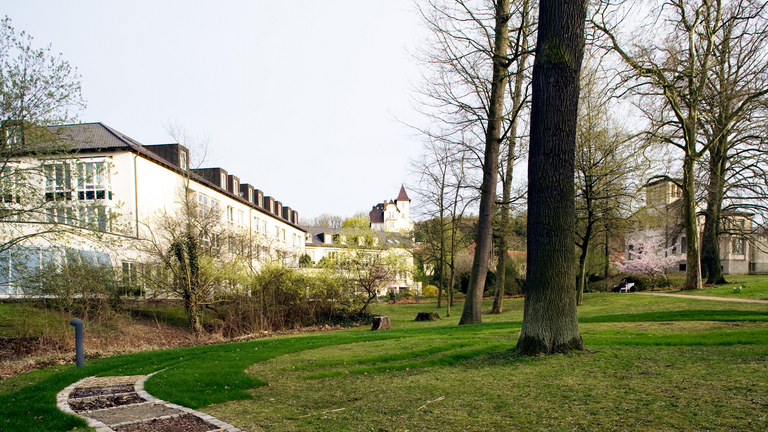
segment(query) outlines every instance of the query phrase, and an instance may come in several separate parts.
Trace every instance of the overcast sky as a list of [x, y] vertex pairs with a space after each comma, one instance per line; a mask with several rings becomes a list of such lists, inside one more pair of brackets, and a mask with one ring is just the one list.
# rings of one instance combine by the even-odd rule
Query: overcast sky
[[203, 166], [219, 166], [298, 211], [302, 219], [325, 213], [347, 216], [397, 196], [401, 183], [409, 183], [409, 161], [420, 153], [419, 139], [398, 120], [415, 123], [419, 118], [411, 107], [411, 88], [418, 78], [418, 68], [408, 53], [423, 32], [412, 0], [135, 1], [61, 1], [5, 0], [3, 10], [17, 30], [33, 35], [37, 48], [49, 44], [82, 74], [82, 92], [89, 106], [78, 115], [81, 122], [101, 122], [145, 144], [172, 142], [165, 125], [172, 123], [181, 126], [193, 137], [209, 139], [209, 154]]

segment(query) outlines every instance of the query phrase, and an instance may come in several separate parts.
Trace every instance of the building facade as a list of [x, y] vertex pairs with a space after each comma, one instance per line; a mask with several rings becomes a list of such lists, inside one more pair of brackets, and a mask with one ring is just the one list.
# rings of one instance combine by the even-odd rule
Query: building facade
[[414, 224], [410, 222], [410, 207], [411, 201], [406, 192], [403, 184], [397, 198], [393, 200], [386, 200], [374, 206], [370, 212], [369, 217], [372, 229], [376, 231], [395, 232], [412, 232], [414, 229]]
[[[629, 261], [636, 257], [636, 246], [640, 243], [657, 243], [662, 245], [668, 255], [679, 258], [667, 271], [674, 272], [685, 272], [687, 247], [682, 215], [682, 190], [672, 181], [664, 179], [649, 182], [646, 186], [646, 206], [635, 214], [635, 230], [626, 236], [624, 258]], [[724, 274], [768, 273], [768, 244], [763, 236], [758, 235], [755, 225], [753, 214], [744, 212], [723, 212], [722, 231], [719, 241], [721, 263]], [[700, 237], [704, 224], [704, 218], [700, 211], [698, 222]]]
[[381, 262], [391, 264], [394, 268], [394, 276], [391, 281], [379, 288], [378, 296], [390, 293], [403, 293], [407, 292], [420, 293], [421, 289], [420, 283], [413, 282], [413, 242], [411, 238], [395, 233], [389, 233], [382, 231], [374, 231], [324, 227], [304, 227], [306, 234], [305, 252], [314, 264], [322, 266], [325, 261], [329, 264], [342, 262], [347, 259], [356, 258], [362, 255], [374, 256], [381, 258]]
[[[191, 169], [189, 150], [180, 144], [145, 145], [101, 123], [88, 123], [49, 128], [58, 138], [69, 144], [68, 149], [55, 157], [40, 161], [29, 157], [6, 161], [6, 170], [20, 169], [25, 166], [39, 166], [40, 177], [32, 181], [38, 185], [40, 211], [25, 214], [24, 219], [3, 220], [3, 234], [7, 239], [22, 232], [34, 232], [56, 225], [56, 235], [32, 235], [29, 239], [5, 248], [0, 254], [0, 296], [11, 297], [24, 294], [14, 286], [14, 263], [19, 263], [18, 255], [28, 268], [39, 266], [49, 256], [65, 249], [73, 249], [92, 254], [102, 263], [109, 263], [129, 272], [142, 258], [132, 242], [145, 240], [155, 226], [157, 218], [191, 202], [200, 212], [216, 210], [226, 227], [252, 237], [264, 248], [259, 250], [257, 261], [278, 260], [294, 266], [304, 251], [305, 231], [298, 225], [299, 213], [222, 168]], [[11, 197], [3, 201], [4, 211], [20, 205]]]

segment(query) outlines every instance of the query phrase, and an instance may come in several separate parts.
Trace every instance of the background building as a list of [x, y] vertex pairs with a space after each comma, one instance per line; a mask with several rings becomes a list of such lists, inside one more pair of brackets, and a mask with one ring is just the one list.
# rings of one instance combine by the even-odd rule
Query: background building
[[[191, 199], [200, 210], [216, 210], [222, 214], [222, 224], [253, 237], [261, 247], [254, 256], [258, 261], [279, 260], [289, 265], [296, 265], [304, 250], [304, 230], [298, 225], [299, 213], [222, 168], [190, 169], [189, 149], [180, 144], [143, 145], [124, 134], [101, 123], [89, 123], [48, 128], [62, 141], [69, 144], [69, 148], [54, 158], [50, 157], [42, 161], [42, 175], [31, 181], [36, 182], [40, 211], [25, 213], [24, 217], [2, 221], [4, 237], [45, 230], [51, 226], [61, 227], [52, 235], [35, 235], [0, 252], [0, 297], [10, 297], [22, 294], [14, 284], [20, 265], [34, 269], [47, 259], [66, 249], [78, 250], [102, 264], [118, 265], [128, 272], [141, 258], [133, 243], [145, 239], [159, 217]], [[5, 167], [10, 170], [41, 163], [29, 157], [8, 161]], [[4, 211], [19, 205], [12, 199], [2, 201]], [[186, 192], [195, 195], [183, 197]]]

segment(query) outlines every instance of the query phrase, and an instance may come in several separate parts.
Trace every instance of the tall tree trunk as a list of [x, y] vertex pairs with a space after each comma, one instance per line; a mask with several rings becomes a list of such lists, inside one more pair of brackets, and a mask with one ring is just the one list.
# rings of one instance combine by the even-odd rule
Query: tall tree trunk
[[725, 151], [727, 144], [726, 136], [722, 136], [719, 142], [710, 148], [709, 173], [709, 179], [706, 211], [702, 239], [702, 272], [706, 275], [708, 284], [723, 284], [727, 283], [723, 275], [720, 254], [719, 235], [722, 212], [722, 208], [724, 189], [724, 180], [726, 164]]
[[510, 203], [517, 138], [517, 131], [519, 115], [522, 102], [522, 88], [525, 78], [525, 70], [528, 57], [528, 46], [527, 29], [529, 25], [529, 18], [530, 2], [526, 0], [522, 5], [520, 39], [518, 50], [520, 54], [518, 60], [512, 99], [513, 117], [509, 132], [510, 142], [507, 155], [505, 176], [502, 195], [500, 226], [500, 239], [498, 247], [498, 258], [496, 286], [491, 314], [501, 314], [503, 310], [503, 296], [505, 291], [506, 273], [506, 265], [508, 249]]
[[686, 280], [683, 290], [694, 290], [703, 288], [701, 273], [699, 250], [699, 242], [698, 221], [696, 209], [695, 190], [695, 160], [689, 156], [684, 157], [683, 172], [683, 186], [682, 190], [683, 200], [683, 214], [686, 237], [687, 248], [686, 263]]
[[584, 23], [586, 12], [586, 2], [564, 2], [560, 0], [541, 0], [539, 9], [538, 36], [533, 72], [530, 143], [528, 177], [528, 249], [525, 306], [523, 323], [517, 346], [517, 351], [527, 356], [585, 349], [578, 326], [575, 291], [574, 251], [575, 231], [575, 199], [574, 176], [575, 141], [578, 103], [580, 70], [584, 52]]
[[604, 256], [604, 278], [606, 291], [609, 291], [610, 288], [608, 284], [608, 280], [610, 268], [610, 246], [609, 242], [610, 238], [610, 232], [608, 226], [605, 226], [605, 230], [604, 235], [605, 233]]
[[478, 222], [479, 228], [467, 295], [459, 325], [481, 323], [482, 300], [492, 247], [493, 215], [493, 208], [496, 197], [498, 171], [497, 167], [499, 154], [503, 110], [508, 71], [508, 42], [509, 0], [495, 0], [495, 17], [493, 57], [493, 69], [485, 143], [485, 153]]

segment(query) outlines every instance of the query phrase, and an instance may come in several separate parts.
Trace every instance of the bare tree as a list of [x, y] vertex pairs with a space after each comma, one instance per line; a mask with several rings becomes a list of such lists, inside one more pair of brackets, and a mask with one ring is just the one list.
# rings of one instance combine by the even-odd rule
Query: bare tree
[[598, 59], [590, 55], [588, 63], [582, 69], [578, 124], [576, 138], [575, 180], [576, 184], [576, 245], [579, 251], [577, 274], [577, 305], [581, 305], [587, 278], [587, 259], [598, 238], [605, 238], [607, 231], [622, 225], [628, 216], [643, 184], [647, 165], [642, 155], [642, 143], [628, 135], [611, 113], [615, 107], [612, 103], [612, 87], [605, 77]]
[[580, 2], [564, 2], [556, 0], [543, 0], [539, 5], [538, 35], [533, 73], [530, 140], [528, 174], [528, 231], [526, 292], [523, 323], [517, 346], [517, 351], [524, 355], [547, 354], [585, 349], [579, 332], [576, 307], [574, 248], [574, 165], [580, 70], [584, 51], [584, 25], [587, 4]]
[[699, 235], [696, 205], [695, 173], [696, 165], [712, 144], [700, 142], [700, 114], [715, 64], [715, 35], [723, 24], [723, 6], [721, 0], [700, 0], [694, 3], [682, 0], [667, 0], [660, 8], [653, 10], [653, 35], [664, 25], [668, 29], [661, 44], [655, 40], [635, 41], [630, 50], [620, 38], [615, 24], [610, 21], [617, 13], [608, 2], [601, 5], [592, 20], [593, 25], [607, 38], [606, 48], [617, 54], [627, 67], [623, 73], [633, 92], [648, 103], [643, 110], [652, 125], [647, 135], [650, 141], [666, 143], [678, 149], [682, 156], [682, 181], [668, 178], [681, 188], [683, 201], [683, 217], [687, 242], [686, 279], [684, 289], [702, 289], [699, 253]]
[[729, 2], [724, 9], [723, 25], [718, 28], [714, 38], [715, 42], [712, 77], [709, 81], [701, 119], [702, 139], [710, 148], [705, 158], [706, 172], [705, 187], [706, 199], [705, 220], [702, 237], [702, 272], [708, 283], [725, 283], [720, 258], [720, 234], [725, 231], [723, 207], [728, 215], [741, 210], [764, 212], [766, 199], [764, 160], [766, 153], [766, 141], [761, 129], [766, 119], [766, 104], [768, 61], [766, 50], [768, 43], [768, 21], [765, 15], [766, 2], [746, 1]]
[[515, 162], [520, 158], [522, 153], [518, 147], [519, 136], [518, 129], [520, 114], [529, 104], [528, 85], [530, 81], [528, 71], [529, 67], [528, 60], [531, 56], [529, 50], [530, 41], [533, 36], [533, 30], [530, 0], [522, 0], [518, 5], [519, 23], [518, 28], [511, 31], [517, 41], [511, 45], [519, 53], [513, 53], [512, 57], [517, 59], [514, 80], [510, 80], [511, 105], [513, 112], [507, 140], [505, 163], [499, 168], [503, 176], [502, 189], [502, 197], [499, 207], [500, 218], [498, 231], [496, 286], [491, 314], [500, 314], [503, 310], [503, 298], [506, 275], [506, 261], [509, 248], [508, 241], [510, 226], [510, 209], [513, 202], [512, 191], [513, 174]]

